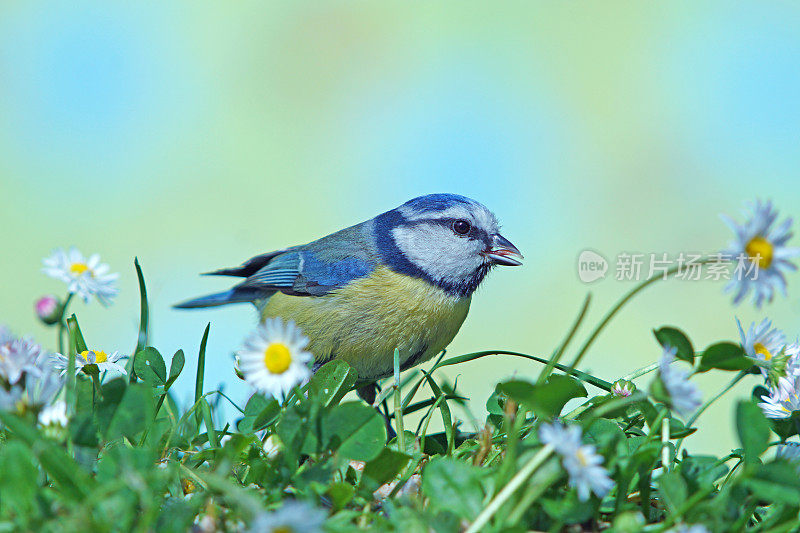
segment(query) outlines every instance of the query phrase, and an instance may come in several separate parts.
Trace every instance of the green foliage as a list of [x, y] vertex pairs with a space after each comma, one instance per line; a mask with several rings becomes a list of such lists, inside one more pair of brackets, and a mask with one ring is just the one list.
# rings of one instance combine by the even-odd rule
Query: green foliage
[[748, 369], [753, 366], [753, 362], [750, 358], [746, 357], [741, 346], [730, 342], [722, 342], [709, 346], [703, 353], [700, 360], [698, 371], [703, 372], [707, 371], [711, 369], [716, 369], [732, 371]]
[[[722, 457], [691, 454], [682, 441], [703, 427], [696, 422], [708, 403], [687, 419], [673, 413], [668, 380], [653, 376], [649, 385], [641, 380], [656, 364], [621, 378], [638, 386], [619, 391], [607, 381], [554, 361], [563, 355], [586, 312], [586, 303], [567, 338], [553, 352], [553, 360], [514, 352], [484, 351], [448, 358], [384, 384], [377, 400], [381, 411], [347, 395], [362, 383], [347, 362], [335, 360], [323, 366], [305, 386], [296, 388], [282, 401], [253, 393], [236, 421], [225, 421], [219, 405], [230, 400], [220, 391], [206, 390], [204, 372], [209, 326], [203, 333], [190, 405], [179, 405], [171, 390], [185, 368], [185, 353], [179, 349], [168, 362], [156, 348], [147, 345], [148, 313], [144, 279], [137, 263], [142, 309], [135, 351], [129, 363], [130, 378], [72, 372], [64, 393], [70, 418], [67, 428], [41, 427], [35, 409], [0, 410], [0, 528], [5, 530], [112, 531], [184, 531], [200, 528], [237, 531], [248, 528], [258, 514], [278, 509], [289, 500], [300, 500], [327, 513], [326, 531], [597, 531], [665, 531], [682, 524], [703, 524], [711, 531], [796, 531], [800, 502], [798, 464], [774, 457], [773, 446], [797, 434], [797, 414], [784, 420], [767, 420], [757, 404], [769, 390], [756, 388], [753, 401], [739, 401], [733, 418], [741, 447]], [[446, 379], [441, 369], [504, 353], [530, 362], [530, 373], [498, 383], [486, 403], [487, 419], [460, 421], [467, 395]], [[653, 331], [661, 346], [675, 348], [681, 366], [693, 365], [694, 372], [747, 370], [754, 364], [737, 344], [725, 341], [713, 344], [696, 357], [689, 336], [673, 326]], [[572, 467], [595, 457], [595, 466], [611, 479], [611, 490], [581, 493], [566, 466], [571, 456]], [[580, 449], [546, 442], [543, 424], [567, 424], [580, 433]], [[72, 356], [88, 347], [74, 314], [65, 321]], [[581, 355], [597, 334], [598, 328], [580, 350]], [[730, 387], [748, 375], [740, 371]], [[388, 427], [401, 431], [394, 439]]]
[[679, 329], [666, 326], [654, 331], [656, 338], [661, 345], [666, 348], [674, 348], [676, 357], [694, 365], [695, 352], [691, 342], [686, 335]]

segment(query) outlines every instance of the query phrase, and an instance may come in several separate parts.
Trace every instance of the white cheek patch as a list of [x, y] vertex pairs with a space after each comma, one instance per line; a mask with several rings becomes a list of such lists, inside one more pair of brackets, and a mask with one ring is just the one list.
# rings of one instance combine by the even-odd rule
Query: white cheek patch
[[394, 239], [398, 247], [410, 262], [421, 269], [432, 278], [439, 281], [458, 282], [470, 277], [481, 264], [483, 260], [480, 254], [484, 245], [478, 241], [456, 236], [449, 228], [436, 224], [420, 224], [415, 226], [403, 226], [392, 229]]

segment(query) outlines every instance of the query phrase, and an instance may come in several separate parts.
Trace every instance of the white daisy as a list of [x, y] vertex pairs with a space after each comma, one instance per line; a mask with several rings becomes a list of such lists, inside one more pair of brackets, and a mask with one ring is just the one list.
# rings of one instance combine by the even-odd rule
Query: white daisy
[[542, 424], [539, 433], [541, 441], [552, 446], [562, 458], [562, 462], [569, 476], [569, 484], [577, 489], [579, 500], [584, 501], [588, 500], [591, 492], [601, 498], [607, 494], [615, 484], [602, 464], [604, 459], [601, 455], [597, 454], [595, 446], [582, 444], [581, 429], [576, 426], [565, 426], [559, 422], [551, 424]]
[[776, 288], [786, 295], [785, 271], [798, 269], [789, 259], [800, 255], [800, 249], [787, 247], [786, 243], [792, 236], [791, 228], [792, 218], [787, 218], [780, 225], [774, 226], [779, 213], [774, 210], [770, 201], [765, 202], [757, 201], [747, 206], [752, 213], [745, 210], [746, 222], [740, 225], [726, 215], [721, 216], [737, 237], [723, 253], [736, 260], [741, 258], [740, 265], [748, 268], [738, 268], [733, 278], [725, 288], [726, 292], [735, 291], [734, 304], [738, 304], [752, 289], [755, 306], [760, 307], [765, 301], [772, 302]]
[[[76, 373], [83, 371], [88, 374], [90, 374], [101, 371], [116, 370], [126, 375], [125, 367], [117, 363], [123, 356], [116, 351], [110, 354], [100, 350], [87, 350], [76, 355], [75, 362], [75, 367]], [[62, 370], [62, 375], [66, 372], [69, 362], [69, 358], [59, 353], [53, 355], [53, 363], [56, 368]]]
[[778, 380], [777, 386], [770, 387], [770, 394], [760, 398], [764, 401], [758, 404], [767, 418], [778, 419], [789, 418], [794, 411], [800, 410], [800, 376], [796, 375], [788, 375]]
[[[29, 407], [38, 407], [50, 403], [58, 393], [63, 385], [63, 380], [54, 372], [50, 360], [52, 356], [43, 350], [29, 339], [18, 339], [0, 347], [0, 353], [6, 354], [0, 364], [3, 373], [1, 377], [10, 385], [7, 391], [5, 386], [0, 385], [0, 409], [23, 411]], [[16, 381], [12, 386], [7, 376], [9, 372]]]
[[701, 393], [697, 386], [688, 380], [690, 373], [671, 364], [675, 359], [675, 347], [669, 347], [664, 349], [659, 366], [659, 372], [661, 380], [670, 398], [670, 403], [674, 410], [685, 416], [695, 411], [702, 403]]
[[551, 424], [545, 423], [541, 424], [539, 431], [540, 440], [545, 444], [550, 444], [558, 453], [563, 455], [572, 453], [582, 445], [582, 433], [580, 427], [576, 426], [567, 426], [557, 421]]
[[[766, 362], [769, 362], [774, 356], [779, 354], [783, 349], [786, 343], [785, 336], [780, 330], [773, 328], [770, 320], [765, 318], [759, 325], [752, 323], [746, 333], [737, 317], [736, 322], [740, 334], [741, 344], [747, 356]], [[759, 365], [760, 370], [766, 379], [768, 374], [768, 368]]]
[[315, 507], [303, 502], [293, 501], [287, 501], [281, 508], [275, 511], [261, 513], [256, 517], [249, 530], [253, 533], [321, 533], [323, 524], [328, 514], [322, 509]]
[[25, 406], [24, 397], [24, 388], [20, 385], [14, 385], [8, 390], [4, 387], [0, 386], [0, 410], [5, 411], [9, 411], [20, 412], [24, 411]]
[[776, 458], [782, 459], [796, 463], [800, 466], [800, 443], [796, 442], [785, 442], [787, 443], [776, 446]]
[[237, 351], [239, 367], [246, 381], [256, 389], [272, 396], [281, 401], [295, 386], [303, 384], [311, 375], [309, 364], [313, 359], [312, 354], [304, 350], [309, 341], [291, 320], [285, 324], [278, 318], [268, 319], [255, 330], [246, 340], [243, 347]]
[[11, 385], [17, 383], [24, 374], [28, 373], [38, 375], [40, 372], [35, 363], [42, 352], [42, 347], [34, 342], [31, 338], [27, 338], [15, 339], [0, 345], [0, 378], [4, 380]]
[[35, 364], [40, 373], [34, 374], [28, 373], [25, 377], [25, 387], [28, 405], [39, 406], [50, 404], [64, 385], [64, 380], [53, 364], [53, 355], [46, 352], [42, 352], [37, 360]]
[[53, 404], [47, 406], [39, 412], [38, 421], [41, 426], [55, 426], [66, 427], [68, 423], [68, 420], [66, 412], [66, 403], [63, 401], [58, 401]]
[[42, 271], [49, 276], [67, 283], [69, 292], [76, 294], [88, 303], [94, 295], [102, 305], [109, 305], [118, 292], [116, 281], [120, 274], [115, 273], [109, 273], [109, 265], [100, 262], [99, 254], [94, 254], [87, 259], [73, 246], [67, 252], [60, 248], [53, 252], [50, 257], [43, 259], [44, 267]]
[[0, 346], [1, 346], [10, 342], [16, 338], [12, 333], [9, 328], [4, 325], [0, 325]]

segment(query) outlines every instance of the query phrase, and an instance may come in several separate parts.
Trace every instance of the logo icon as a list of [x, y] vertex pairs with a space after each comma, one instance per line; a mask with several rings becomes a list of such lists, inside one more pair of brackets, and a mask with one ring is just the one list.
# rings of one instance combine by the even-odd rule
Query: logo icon
[[591, 250], [584, 250], [579, 254], [578, 261], [578, 276], [581, 281], [585, 283], [590, 283], [604, 278], [608, 270], [608, 262], [603, 256], [596, 252]]

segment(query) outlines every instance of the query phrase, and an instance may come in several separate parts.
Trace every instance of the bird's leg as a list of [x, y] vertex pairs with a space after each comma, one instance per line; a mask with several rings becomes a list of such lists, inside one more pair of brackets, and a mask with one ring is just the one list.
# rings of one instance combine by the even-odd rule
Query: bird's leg
[[[378, 384], [374, 382], [356, 389], [357, 395], [363, 400], [370, 405], [374, 405], [376, 394], [379, 390]], [[375, 406], [376, 410], [383, 416], [387, 432], [387, 438], [389, 442], [397, 435], [391, 424], [385, 400], [382, 404], [385, 410], [381, 410], [380, 406]]]

